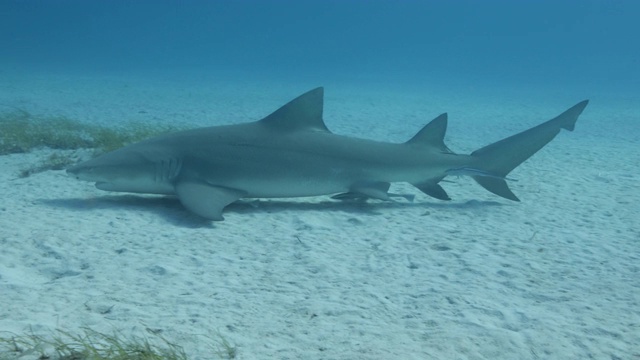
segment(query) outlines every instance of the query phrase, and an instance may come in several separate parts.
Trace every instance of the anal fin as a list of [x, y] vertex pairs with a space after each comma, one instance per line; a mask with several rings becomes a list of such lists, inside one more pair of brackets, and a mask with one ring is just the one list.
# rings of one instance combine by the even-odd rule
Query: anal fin
[[446, 192], [438, 183], [441, 179], [436, 179], [434, 180], [427, 181], [420, 183], [413, 183], [413, 185], [425, 194], [437, 199], [442, 200], [451, 200], [451, 199]]

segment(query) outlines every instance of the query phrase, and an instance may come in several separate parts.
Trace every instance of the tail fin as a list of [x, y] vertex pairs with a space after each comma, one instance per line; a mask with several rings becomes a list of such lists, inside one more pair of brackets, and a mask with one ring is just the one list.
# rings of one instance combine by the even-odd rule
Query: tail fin
[[578, 118], [588, 103], [587, 99], [572, 107], [555, 118], [525, 131], [491, 144], [473, 152], [471, 156], [478, 159], [474, 166], [492, 176], [475, 175], [471, 177], [487, 190], [499, 196], [516, 201], [520, 201], [509, 188], [505, 180], [506, 175], [519, 165], [530, 157], [552, 140], [562, 129], [573, 131]]

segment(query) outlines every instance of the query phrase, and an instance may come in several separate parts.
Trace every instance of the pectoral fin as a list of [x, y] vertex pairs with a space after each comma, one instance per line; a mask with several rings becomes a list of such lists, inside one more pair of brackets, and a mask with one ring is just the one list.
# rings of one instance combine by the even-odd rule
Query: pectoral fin
[[216, 221], [220, 221], [224, 220], [222, 213], [223, 209], [228, 205], [244, 196], [245, 192], [238, 190], [224, 187], [216, 186], [201, 182], [180, 181], [175, 186], [175, 191], [181, 202], [187, 209], [196, 214], [205, 218]]

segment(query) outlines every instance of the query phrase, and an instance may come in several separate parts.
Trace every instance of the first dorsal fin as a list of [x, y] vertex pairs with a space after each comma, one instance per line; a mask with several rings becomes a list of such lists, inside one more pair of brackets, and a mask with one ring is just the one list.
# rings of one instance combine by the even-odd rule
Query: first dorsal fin
[[434, 119], [425, 126], [412, 138], [405, 144], [426, 145], [435, 147], [446, 153], [452, 153], [444, 143], [444, 138], [446, 131], [448, 119], [447, 113], [443, 113]]
[[318, 87], [299, 96], [260, 121], [260, 123], [281, 131], [329, 131], [323, 120], [323, 87]]

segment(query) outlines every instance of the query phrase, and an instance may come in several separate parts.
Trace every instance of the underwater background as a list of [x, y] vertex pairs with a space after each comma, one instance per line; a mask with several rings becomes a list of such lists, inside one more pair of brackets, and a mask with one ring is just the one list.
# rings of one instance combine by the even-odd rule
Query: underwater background
[[[85, 331], [165, 339], [196, 359], [640, 359], [640, 107], [640, 1], [470, 1], [246, 1], [0, 0], [0, 354], [0, 360], [20, 357], [6, 334], [81, 334]], [[446, 203], [428, 198], [407, 184], [393, 184], [392, 193], [415, 195], [415, 201], [344, 203], [321, 197], [294, 199], [264, 199], [229, 205], [223, 222], [205, 222], [186, 211], [175, 198], [103, 192], [67, 176], [58, 160], [75, 161], [92, 154], [84, 140], [92, 136], [109, 138], [137, 123], [136, 137], [157, 131], [239, 123], [261, 119], [293, 98], [320, 85], [325, 87], [324, 117], [328, 128], [337, 134], [391, 142], [405, 142], [437, 114], [450, 113], [445, 143], [456, 153], [467, 153], [548, 120], [580, 101], [591, 100], [572, 132], [562, 131], [554, 141], [509, 175], [520, 204], [499, 199], [466, 178], [449, 177], [441, 183], [454, 200]], [[5, 146], [21, 135], [29, 146]], [[64, 144], [59, 147], [40, 141], [46, 137]], [[73, 148], [67, 136], [80, 133]]]
[[635, 45], [639, 28], [637, 21], [640, 5], [633, 1], [464, 1], [182, 1], [71, 1], [3, 0], [0, 6], [1, 62], [5, 72], [14, 67], [36, 71], [87, 73], [150, 73], [161, 77], [171, 73], [203, 73], [242, 79], [272, 79], [355, 82], [402, 86], [429, 84], [465, 90], [504, 86], [515, 88], [561, 91], [581, 91], [586, 95], [608, 92], [636, 95], [640, 80], [639, 47]]

